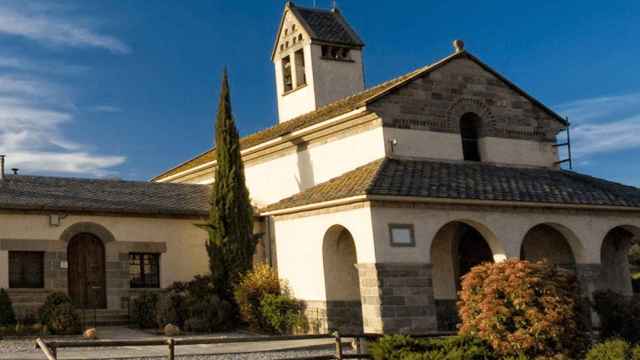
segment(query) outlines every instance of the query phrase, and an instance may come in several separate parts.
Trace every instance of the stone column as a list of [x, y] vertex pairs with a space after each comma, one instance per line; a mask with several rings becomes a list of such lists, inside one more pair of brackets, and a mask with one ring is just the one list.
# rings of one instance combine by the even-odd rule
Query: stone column
[[0, 288], [5, 289], [9, 288], [9, 256], [8, 251], [2, 250], [0, 250]]
[[[576, 264], [576, 273], [579, 284], [581, 295], [585, 302], [584, 306], [590, 308], [587, 300], [593, 300], [593, 293], [600, 288], [600, 281], [602, 268], [602, 264], [591, 264]], [[599, 319], [596, 313], [590, 309], [590, 316], [588, 320], [589, 324], [595, 326], [599, 325]]]
[[363, 313], [364, 331], [370, 333], [422, 333], [437, 330], [436, 313], [432, 284], [432, 269], [431, 264], [421, 263], [408, 264], [402, 263], [378, 263], [374, 264], [358, 264]]

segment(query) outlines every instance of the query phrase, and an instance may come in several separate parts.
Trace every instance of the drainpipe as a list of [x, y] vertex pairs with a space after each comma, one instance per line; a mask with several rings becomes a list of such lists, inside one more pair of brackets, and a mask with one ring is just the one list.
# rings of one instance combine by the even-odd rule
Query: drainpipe
[[5, 155], [0, 155], [0, 181], [4, 180], [5, 178]]

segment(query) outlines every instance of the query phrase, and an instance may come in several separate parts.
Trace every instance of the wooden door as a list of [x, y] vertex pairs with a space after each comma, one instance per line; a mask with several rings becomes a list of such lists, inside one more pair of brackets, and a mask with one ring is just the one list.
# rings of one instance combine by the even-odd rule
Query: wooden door
[[72, 300], [77, 307], [85, 309], [106, 309], [105, 253], [104, 245], [101, 240], [92, 234], [82, 233], [73, 237], [69, 243], [67, 252], [68, 264], [68, 282], [69, 294]]

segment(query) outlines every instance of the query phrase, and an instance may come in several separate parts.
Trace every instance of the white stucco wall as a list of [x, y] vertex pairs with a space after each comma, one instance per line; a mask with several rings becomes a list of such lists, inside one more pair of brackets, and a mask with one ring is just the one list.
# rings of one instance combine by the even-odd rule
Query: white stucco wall
[[[297, 47], [297, 49], [302, 48], [304, 52], [305, 64], [306, 85], [296, 88], [295, 65], [293, 66], [294, 90], [285, 93], [283, 79], [282, 58], [287, 55], [282, 54], [277, 56], [274, 60], [275, 73], [279, 122], [284, 122], [298, 116], [315, 110], [318, 106], [314, 88], [315, 84], [312, 67], [309, 65], [312, 63], [311, 52], [311, 46], [307, 41], [305, 45]], [[294, 62], [294, 51], [286, 52]]]
[[[116, 239], [115, 244], [111, 243], [106, 246], [106, 257], [117, 257], [117, 242], [152, 242], [165, 243], [167, 251], [161, 255], [160, 266], [161, 286], [165, 287], [176, 281], [183, 281], [190, 280], [195, 274], [204, 274], [208, 272], [208, 258], [204, 244], [206, 233], [193, 224], [199, 221], [195, 219], [178, 219], [156, 218], [100, 216], [85, 216], [71, 215], [63, 219], [60, 227], [49, 226], [49, 215], [11, 214], [0, 214], [0, 239], [20, 240], [26, 242], [36, 240], [63, 241], [59, 238], [66, 228], [74, 224], [82, 222], [91, 222], [101, 225], [110, 231]], [[0, 251], [0, 287], [8, 287], [8, 251]]]
[[[473, 209], [434, 206], [433, 208], [391, 208], [375, 207], [372, 211], [375, 243], [375, 259], [379, 262], [399, 262], [430, 263], [432, 255], [430, 250], [432, 242], [436, 234], [443, 226], [452, 221], [465, 221], [473, 225], [487, 240], [494, 253], [494, 258], [519, 258], [521, 246], [525, 236], [530, 229], [539, 224], [559, 224], [571, 234], [569, 241], [577, 263], [599, 264], [601, 246], [605, 236], [611, 229], [621, 225], [632, 225], [640, 228], [640, 213], [615, 213], [580, 211], [567, 211], [547, 209], [531, 210], [488, 207]], [[416, 246], [411, 248], [390, 246], [388, 226], [390, 223], [413, 224], [415, 228]]]
[[324, 182], [356, 168], [383, 157], [385, 153], [381, 126], [350, 136], [338, 139], [319, 145], [313, 145], [307, 149], [253, 165], [249, 164], [245, 168], [246, 182], [251, 194], [252, 201], [259, 205], [266, 205], [295, 194], [317, 184]]
[[288, 218], [276, 218], [274, 225], [279, 276], [288, 282], [295, 296], [304, 300], [326, 300], [323, 254], [323, 240], [328, 230], [335, 225], [341, 225], [351, 233], [355, 244], [358, 263], [375, 263], [374, 244], [371, 223], [371, 210], [367, 208], [357, 208], [349, 210], [339, 211], [311, 216]]
[[480, 139], [479, 144], [481, 157], [482, 161], [501, 164], [507, 164], [531, 166], [556, 167], [555, 163], [558, 159], [557, 149], [549, 142], [541, 142], [529, 140], [500, 138], [494, 137], [485, 137]]
[[322, 59], [322, 53], [321, 46], [313, 43], [310, 48], [311, 58], [311, 67], [313, 71], [313, 80], [316, 102], [318, 107], [323, 106], [335, 101], [357, 93], [364, 90], [364, 82], [362, 56], [362, 50], [350, 49], [350, 55], [351, 61], [341, 61]]
[[[250, 192], [252, 202], [259, 207], [267, 205], [300, 192], [313, 186], [339, 176], [358, 167], [384, 157], [385, 151], [382, 134], [383, 130], [381, 126], [347, 136], [321, 143], [312, 144], [295, 152], [289, 151], [284, 155], [263, 161], [245, 163], [245, 170], [246, 184]], [[213, 170], [210, 166], [200, 171], [176, 181], [200, 184], [210, 184], [213, 180]]]
[[[390, 128], [384, 128], [385, 143], [389, 155], [430, 159], [455, 160], [463, 160], [462, 142], [459, 134], [421, 130]], [[528, 140], [491, 137], [484, 137], [479, 140], [479, 148], [482, 161], [490, 163], [529, 166], [554, 167], [557, 160], [557, 150], [551, 143]], [[397, 143], [391, 147], [390, 143], [395, 139]]]

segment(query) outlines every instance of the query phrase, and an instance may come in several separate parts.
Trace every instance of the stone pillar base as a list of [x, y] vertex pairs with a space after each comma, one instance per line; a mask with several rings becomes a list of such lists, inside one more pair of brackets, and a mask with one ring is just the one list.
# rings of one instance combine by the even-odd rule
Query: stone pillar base
[[361, 301], [304, 301], [305, 307], [305, 316], [307, 320], [307, 332], [314, 334], [322, 334], [337, 330], [343, 333], [363, 333], [362, 308]]
[[414, 334], [428, 332], [437, 330], [436, 313], [432, 284], [432, 269], [430, 264], [378, 263], [374, 264], [358, 264], [362, 301], [364, 328], [365, 332], [372, 333], [401, 333]]

